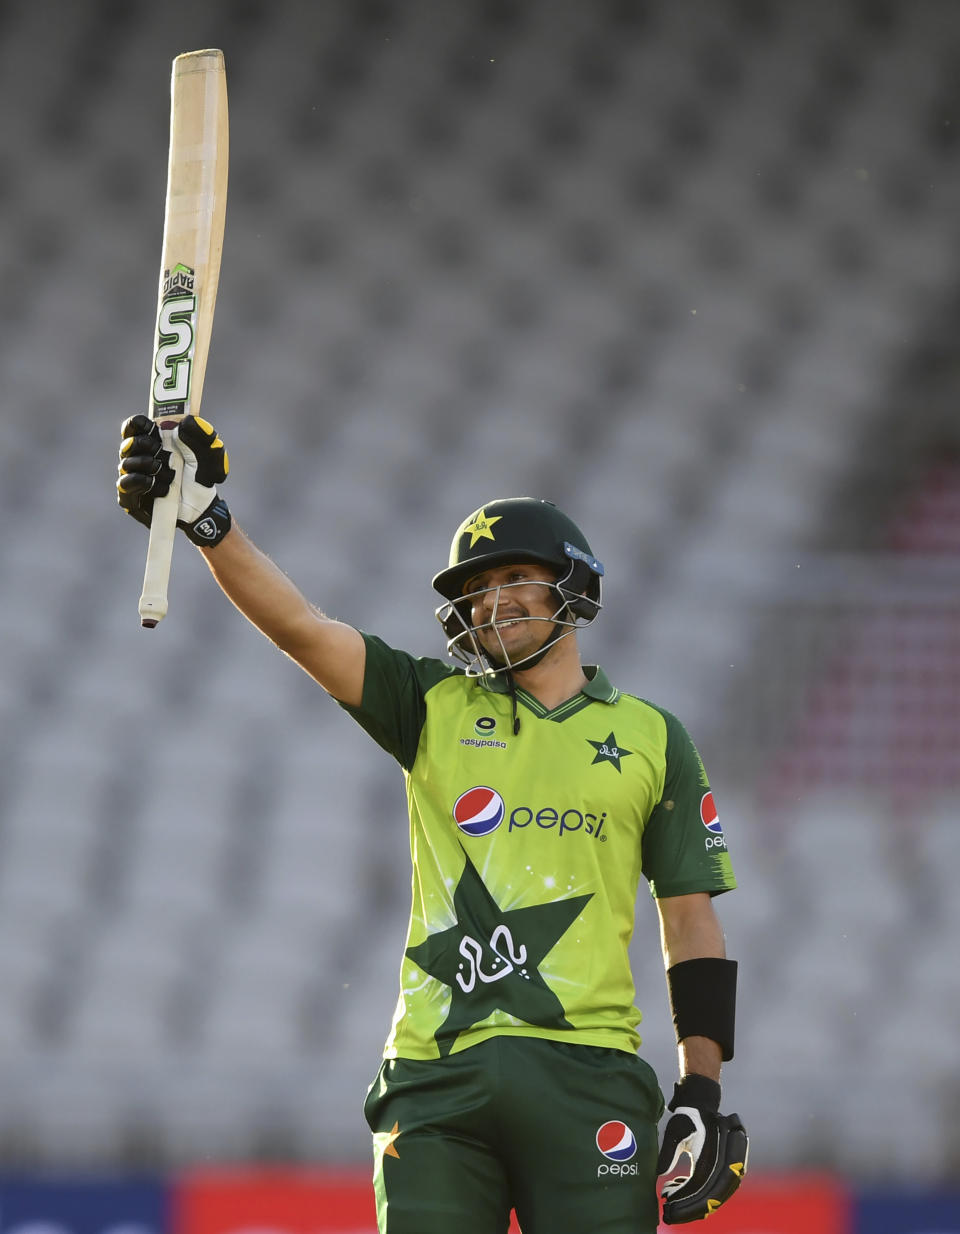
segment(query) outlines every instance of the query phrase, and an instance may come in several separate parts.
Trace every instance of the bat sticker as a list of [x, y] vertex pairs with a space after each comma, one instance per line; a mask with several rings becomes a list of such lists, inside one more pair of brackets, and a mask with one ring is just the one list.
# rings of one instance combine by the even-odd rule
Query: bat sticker
[[185, 265], [179, 264], [164, 272], [162, 298], [157, 322], [158, 345], [155, 357], [153, 391], [154, 418], [164, 415], [185, 414], [190, 391], [196, 327], [195, 270]]

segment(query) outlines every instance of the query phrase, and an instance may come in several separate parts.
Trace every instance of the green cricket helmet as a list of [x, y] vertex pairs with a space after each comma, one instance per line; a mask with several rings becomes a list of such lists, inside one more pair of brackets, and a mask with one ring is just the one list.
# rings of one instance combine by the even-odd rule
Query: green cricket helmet
[[[524, 666], [532, 667], [559, 638], [593, 621], [601, 609], [601, 578], [605, 570], [577, 525], [550, 501], [527, 497], [493, 500], [472, 513], [459, 527], [452, 540], [448, 566], [434, 577], [433, 586], [448, 602], [438, 608], [437, 615], [448, 637], [448, 652], [470, 664], [484, 660], [496, 671]], [[504, 648], [502, 660], [480, 650], [470, 619], [471, 602], [479, 592], [463, 593], [468, 580], [489, 569], [524, 562], [543, 564], [556, 570], [557, 608], [553, 633], [536, 654], [519, 663], [511, 664]]]

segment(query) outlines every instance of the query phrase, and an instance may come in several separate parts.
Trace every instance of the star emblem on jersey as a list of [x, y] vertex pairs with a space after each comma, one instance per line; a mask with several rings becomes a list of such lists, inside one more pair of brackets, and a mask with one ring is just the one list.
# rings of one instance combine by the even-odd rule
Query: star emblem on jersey
[[619, 747], [615, 735], [612, 731], [604, 741], [595, 741], [587, 739], [589, 744], [594, 747], [596, 754], [592, 761], [591, 765], [606, 762], [611, 763], [619, 773], [622, 773], [620, 762], [622, 758], [629, 756], [632, 752]]
[[401, 1134], [398, 1122], [395, 1121], [390, 1131], [376, 1133], [376, 1146], [380, 1151], [382, 1156], [390, 1156], [399, 1159], [400, 1155], [396, 1147], [396, 1141]]
[[482, 509], [472, 516], [471, 520], [463, 529], [462, 535], [471, 535], [469, 548], [473, 548], [479, 539], [496, 540], [492, 529], [493, 525], [501, 520], [502, 516], [487, 517], [484, 509]]
[[441, 1057], [449, 1054], [459, 1034], [499, 1010], [522, 1021], [545, 1028], [572, 1028], [561, 1002], [538, 971], [539, 965], [583, 910], [593, 893], [510, 910], [501, 909], [486, 887], [466, 853], [465, 866], [454, 895], [455, 925], [431, 935], [405, 954], [424, 971], [451, 989], [449, 1014], [434, 1034]]

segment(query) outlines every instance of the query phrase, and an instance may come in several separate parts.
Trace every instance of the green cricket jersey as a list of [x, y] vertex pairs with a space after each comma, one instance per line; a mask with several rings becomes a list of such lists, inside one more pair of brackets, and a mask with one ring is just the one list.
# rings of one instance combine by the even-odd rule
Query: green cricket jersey
[[411, 917], [401, 971], [401, 992], [384, 1056], [436, 1059], [499, 1034], [518, 1034], [636, 1051], [640, 1041], [628, 953], [641, 874], [656, 897], [731, 890], [736, 884], [703, 764], [683, 726], [669, 712], [614, 688], [599, 668], [584, 669], [589, 681], [581, 693], [550, 712], [520, 688], [516, 691], [521, 730], [514, 734], [511, 696], [502, 677], [471, 677], [445, 661], [411, 656], [365, 634], [367, 656], [362, 705], [344, 708], [402, 765], [406, 781], [413, 869]]

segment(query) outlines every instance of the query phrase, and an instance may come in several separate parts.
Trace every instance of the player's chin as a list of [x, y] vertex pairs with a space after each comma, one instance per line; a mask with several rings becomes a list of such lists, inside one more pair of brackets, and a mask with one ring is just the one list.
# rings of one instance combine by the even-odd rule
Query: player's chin
[[518, 640], [509, 629], [494, 631], [488, 629], [479, 634], [478, 640], [483, 650], [497, 661], [502, 662], [506, 656], [512, 659], [518, 648]]
[[485, 632], [480, 641], [483, 649], [500, 663], [506, 659], [510, 662], [516, 664], [535, 654], [542, 647], [543, 639], [536, 637], [532, 634], [528, 623], [517, 623], [517, 626], [500, 626], [496, 632]]

